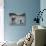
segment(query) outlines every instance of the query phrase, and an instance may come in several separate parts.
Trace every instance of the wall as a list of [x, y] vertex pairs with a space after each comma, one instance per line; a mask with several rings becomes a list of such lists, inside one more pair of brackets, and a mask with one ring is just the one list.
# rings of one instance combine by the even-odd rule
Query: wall
[[[33, 20], [35, 16], [36, 17], [38, 15], [34, 14], [40, 10], [40, 0], [4, 0], [4, 34], [5, 38], [4, 36], [5, 40], [10, 41], [17, 41], [21, 38], [25, 36], [29, 31], [31, 31], [32, 24], [34, 24]], [[24, 26], [15, 26], [17, 25], [13, 26], [10, 26], [9, 23], [9, 12], [16, 12], [14, 13], [19, 12], [25, 12], [26, 14], [26, 25]]]
[[[46, 9], [46, 0], [41, 0], [40, 3], [40, 7], [41, 11], [44, 9]], [[42, 16], [44, 20], [43, 19], [43, 23], [41, 20], [40, 25], [46, 26], [46, 19], [45, 21], [46, 17], [46, 11], [44, 11]]]

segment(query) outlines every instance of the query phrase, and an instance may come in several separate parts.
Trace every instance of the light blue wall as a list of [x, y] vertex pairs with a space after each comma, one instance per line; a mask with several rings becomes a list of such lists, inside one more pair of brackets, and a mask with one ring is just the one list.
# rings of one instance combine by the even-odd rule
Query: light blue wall
[[[17, 41], [21, 38], [25, 36], [31, 29], [34, 17], [36, 17], [36, 14], [35, 14], [38, 10], [39, 12], [40, 6], [40, 0], [4, 0], [4, 16], [5, 14], [4, 19], [4, 30], [5, 40], [10, 41]], [[11, 12], [11, 11], [16, 13], [17, 12], [25, 12], [26, 14], [26, 25], [24, 26], [10, 26], [9, 23], [9, 12]]]
[[[41, 10], [46, 9], [46, 0], [41, 0], [40, 3], [40, 10], [43, 11]], [[45, 26], [46, 26], [46, 11], [44, 11], [42, 16], [43, 18], [43, 23], [41, 20], [40, 25]]]

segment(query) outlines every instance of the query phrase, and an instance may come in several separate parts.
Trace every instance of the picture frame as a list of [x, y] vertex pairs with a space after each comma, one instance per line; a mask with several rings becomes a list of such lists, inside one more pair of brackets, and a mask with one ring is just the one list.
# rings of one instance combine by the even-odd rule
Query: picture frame
[[26, 23], [26, 15], [27, 14], [23, 13], [19, 15], [14, 13], [9, 13], [10, 21], [10, 25], [25, 25]]

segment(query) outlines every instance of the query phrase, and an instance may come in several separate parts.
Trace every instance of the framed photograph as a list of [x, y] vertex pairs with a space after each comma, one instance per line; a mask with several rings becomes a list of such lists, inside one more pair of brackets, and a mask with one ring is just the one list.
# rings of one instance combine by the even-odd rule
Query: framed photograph
[[26, 17], [25, 13], [18, 15], [14, 13], [9, 13], [10, 21], [10, 25], [25, 25], [26, 23]]

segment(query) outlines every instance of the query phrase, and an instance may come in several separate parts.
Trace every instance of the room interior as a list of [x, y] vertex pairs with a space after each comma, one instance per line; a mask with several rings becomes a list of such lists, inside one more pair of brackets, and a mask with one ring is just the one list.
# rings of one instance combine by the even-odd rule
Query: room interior
[[[0, 23], [0, 46], [46, 46], [46, 16], [45, 15], [46, 15], [46, 6], [45, 5], [46, 4], [46, 0], [13, 0], [11, 1], [11, 0], [2, 0], [0, 1], [0, 12], [1, 14], [0, 14], [1, 18], [0, 21], [2, 22]], [[10, 16], [9, 16], [9, 13], [15, 13]], [[36, 18], [36, 20], [34, 21], [34, 18]], [[38, 20], [37, 20], [37, 17], [38, 17]], [[44, 12], [42, 13], [43, 10]], [[11, 20], [12, 17], [13, 19]], [[37, 21], [39, 21], [38, 23]], [[12, 25], [10, 25], [12, 23]], [[42, 13], [42, 16], [41, 13]], [[16, 18], [17, 18], [17, 21]], [[22, 19], [22, 18], [24, 18]], [[45, 10], [45, 11], [44, 10]], [[39, 12], [40, 12], [40, 13]], [[39, 14], [40, 14], [40, 15]], [[25, 16], [25, 17], [24, 16]], [[41, 18], [40, 17], [41, 17]], [[15, 19], [14, 18], [15, 18]], [[10, 20], [10, 21], [9, 21]], [[21, 21], [20, 20], [21, 20]], [[29, 32], [30, 32], [30, 33]], [[28, 41], [29, 40], [29, 41]], [[30, 41], [31, 40], [31, 41]]]

